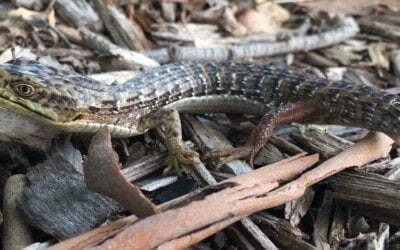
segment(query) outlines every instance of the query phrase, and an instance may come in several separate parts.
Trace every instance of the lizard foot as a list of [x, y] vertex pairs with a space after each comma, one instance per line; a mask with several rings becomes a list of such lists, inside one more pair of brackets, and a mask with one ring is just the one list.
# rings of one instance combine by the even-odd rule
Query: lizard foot
[[194, 151], [184, 149], [180, 149], [172, 153], [170, 153], [165, 163], [166, 168], [164, 170], [162, 175], [166, 175], [172, 171], [176, 173], [179, 176], [183, 175], [182, 174], [182, 165], [193, 166], [199, 164], [200, 162], [198, 153]]
[[314, 119], [323, 113], [323, 110], [315, 102], [311, 101], [312, 102], [303, 102], [289, 103], [275, 110], [273, 110], [265, 114], [258, 125], [253, 130], [244, 146], [236, 148], [228, 148], [214, 151], [206, 155], [203, 159], [218, 157], [226, 157], [217, 166], [217, 168], [233, 160], [241, 158], [247, 158], [249, 164], [253, 167], [254, 158], [259, 151], [265, 144], [272, 134], [275, 127], [294, 122], [300, 122]]
[[226, 157], [220, 161], [217, 165], [217, 169], [224, 165], [225, 164], [231, 162], [231, 161], [243, 158], [247, 159], [248, 163], [253, 167], [253, 165], [254, 159], [259, 150], [257, 147], [250, 145], [245, 145], [243, 146], [234, 148], [232, 147], [222, 148], [224, 149], [213, 150], [212, 152], [208, 153], [201, 158], [204, 160], [219, 157]]

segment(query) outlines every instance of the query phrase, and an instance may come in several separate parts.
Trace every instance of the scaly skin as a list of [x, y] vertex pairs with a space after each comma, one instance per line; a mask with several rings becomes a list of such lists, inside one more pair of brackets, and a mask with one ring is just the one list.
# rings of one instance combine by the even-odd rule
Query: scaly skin
[[69, 132], [96, 132], [102, 127], [108, 127], [113, 137], [127, 137], [141, 134], [154, 127], [160, 122], [149, 123], [148, 126], [141, 126], [140, 122], [153, 113], [161, 109], [174, 109], [180, 112], [205, 113], [244, 113], [262, 115], [272, 109], [292, 103], [312, 101], [320, 110], [318, 122], [355, 126], [384, 132], [396, 140], [400, 139], [400, 102], [398, 97], [369, 86], [351, 83], [344, 81], [333, 82], [310, 74], [293, 71], [283, 67], [261, 64], [230, 62], [185, 62], [166, 65], [152, 69], [118, 85], [106, 85], [80, 74], [59, 69], [33, 61], [15, 59], [0, 66], [0, 106], [22, 115]]

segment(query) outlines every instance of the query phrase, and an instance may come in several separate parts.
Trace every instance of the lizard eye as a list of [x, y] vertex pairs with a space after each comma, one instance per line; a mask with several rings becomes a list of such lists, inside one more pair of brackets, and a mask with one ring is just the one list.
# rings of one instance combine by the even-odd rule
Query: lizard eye
[[19, 85], [15, 86], [15, 89], [18, 95], [22, 97], [30, 97], [34, 95], [35, 93], [35, 88], [32, 86], [28, 84], [17, 84]]

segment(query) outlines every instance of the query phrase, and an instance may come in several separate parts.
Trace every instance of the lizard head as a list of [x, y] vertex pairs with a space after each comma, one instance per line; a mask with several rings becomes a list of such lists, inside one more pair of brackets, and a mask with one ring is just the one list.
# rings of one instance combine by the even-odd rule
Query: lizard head
[[74, 72], [60, 69], [31, 60], [19, 59], [15, 59], [0, 65], [0, 107], [17, 114], [32, 119], [41, 123], [41, 124], [54, 126], [66, 131], [75, 132], [95, 132], [101, 127], [107, 126], [112, 133], [118, 136], [125, 136], [137, 133], [136, 131], [117, 124], [119, 117], [113, 115], [114, 104], [115, 100], [110, 89], [110, 85], [102, 84], [91, 78]]
[[54, 123], [72, 121], [77, 115], [79, 107], [84, 91], [84, 86], [87, 81], [95, 81], [89, 78], [70, 71], [63, 70], [31, 60], [19, 59], [14, 59], [4, 64], [0, 64], [0, 106], [20, 115], [27, 116], [46, 123]]

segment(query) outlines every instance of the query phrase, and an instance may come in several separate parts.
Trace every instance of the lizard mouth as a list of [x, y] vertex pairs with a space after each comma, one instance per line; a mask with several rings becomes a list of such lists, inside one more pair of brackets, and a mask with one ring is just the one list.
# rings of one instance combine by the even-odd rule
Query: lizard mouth
[[20, 102], [16, 100], [16, 98], [10, 95], [7, 95], [6, 91], [0, 91], [0, 107], [9, 111], [25, 117], [28, 117], [43, 123], [50, 124], [57, 123], [58, 119], [58, 115], [53, 111], [49, 110], [45, 110], [38, 104], [31, 102]]

